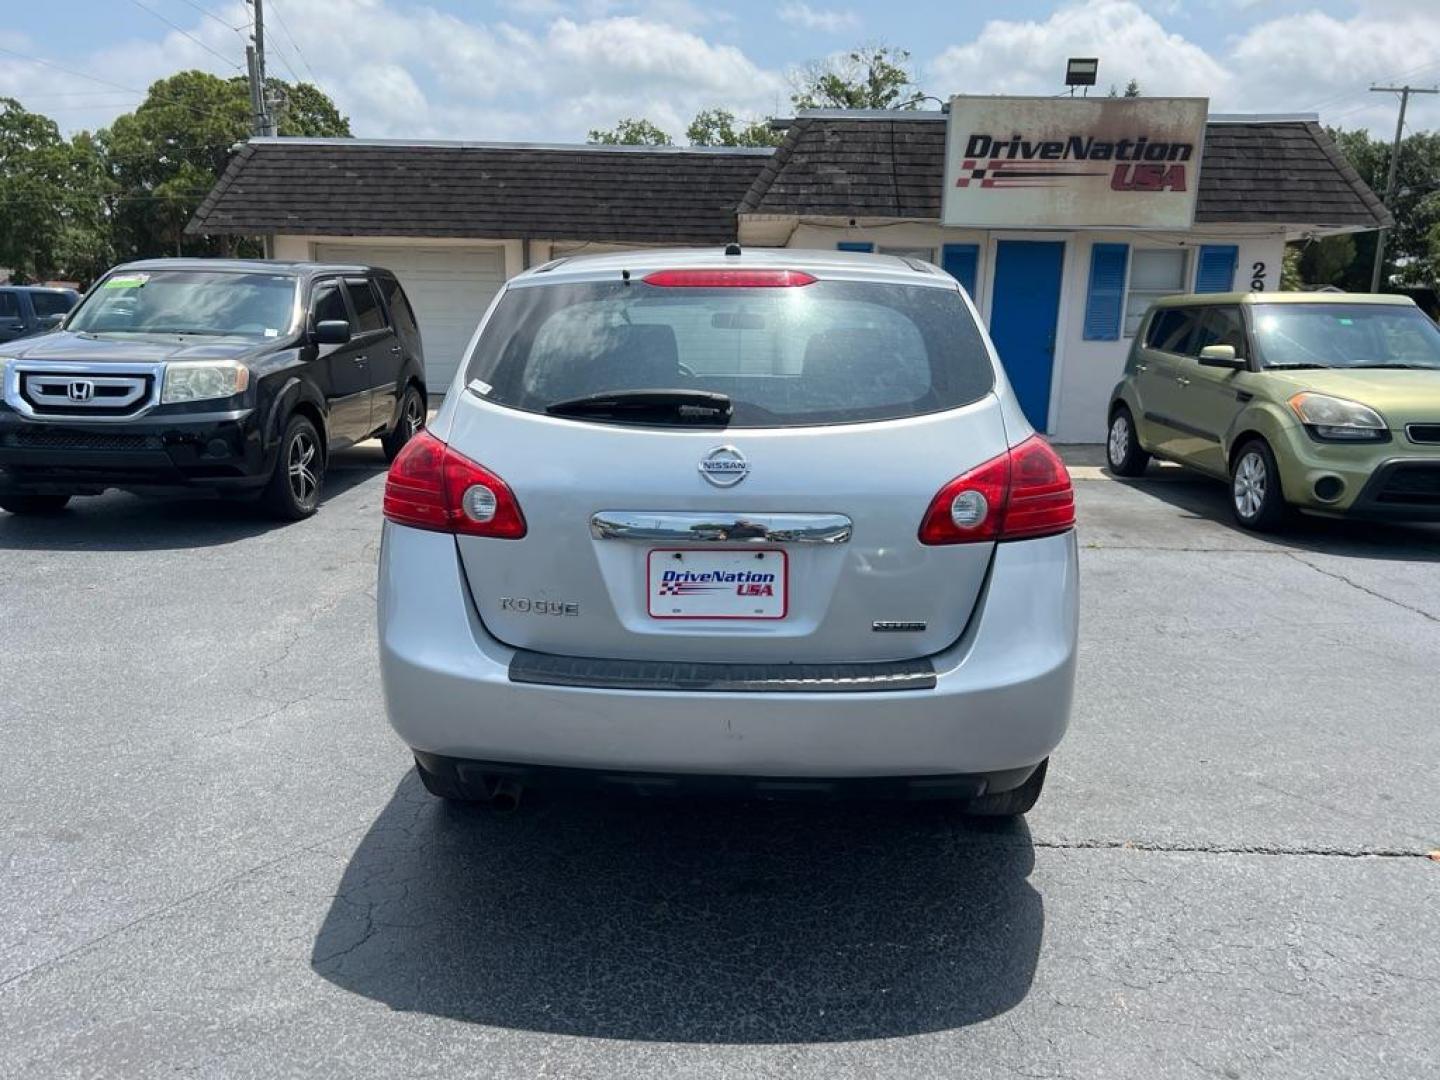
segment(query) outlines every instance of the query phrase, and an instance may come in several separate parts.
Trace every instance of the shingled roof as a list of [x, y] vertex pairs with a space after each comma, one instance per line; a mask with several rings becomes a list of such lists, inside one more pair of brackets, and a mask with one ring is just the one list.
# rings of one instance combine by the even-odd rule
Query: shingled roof
[[[894, 116], [802, 115], [792, 123], [780, 148], [764, 165], [740, 205], [740, 213], [794, 216], [879, 217], [933, 219], [940, 218], [946, 132], [943, 113]], [[1197, 223], [1264, 223], [1373, 228], [1391, 225], [1391, 216], [1314, 120], [1259, 118], [1215, 120], [1207, 124], [1195, 218]]]
[[770, 150], [554, 147], [507, 144], [409, 143], [339, 139], [257, 138], [242, 146], [188, 225], [187, 232], [210, 234], [304, 233], [321, 235], [467, 237], [713, 244], [736, 239], [736, 208]]

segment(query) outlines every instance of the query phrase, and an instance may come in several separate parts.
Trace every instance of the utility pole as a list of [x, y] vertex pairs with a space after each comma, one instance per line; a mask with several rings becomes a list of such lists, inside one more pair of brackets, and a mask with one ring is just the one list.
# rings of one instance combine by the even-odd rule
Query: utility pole
[[[1407, 85], [1401, 87], [1381, 86], [1371, 86], [1371, 92], [1399, 93], [1400, 105], [1394, 141], [1389, 166], [1385, 192], [1383, 200], [1388, 210], [1394, 192], [1408, 101], [1410, 94], [1440, 94], [1440, 87], [1422, 88]], [[1370, 291], [1379, 292], [1382, 277], [1387, 230], [1382, 228], [1378, 233]]]
[[252, 45], [247, 46], [247, 61], [252, 105], [254, 134], [261, 136], [275, 136], [276, 130], [266, 92], [263, 0], [249, 0], [253, 10], [253, 22]]

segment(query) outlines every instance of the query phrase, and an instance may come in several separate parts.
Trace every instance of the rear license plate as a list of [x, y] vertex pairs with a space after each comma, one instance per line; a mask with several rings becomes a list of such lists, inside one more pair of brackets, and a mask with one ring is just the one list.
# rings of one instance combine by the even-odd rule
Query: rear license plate
[[784, 550], [733, 550], [655, 549], [648, 553], [648, 610], [651, 617], [659, 619], [732, 619], [775, 620], [784, 618], [788, 609], [788, 566]]

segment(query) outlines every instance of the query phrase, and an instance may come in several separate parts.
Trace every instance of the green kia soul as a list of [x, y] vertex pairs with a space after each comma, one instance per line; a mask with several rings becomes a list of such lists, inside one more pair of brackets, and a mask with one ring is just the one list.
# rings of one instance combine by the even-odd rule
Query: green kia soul
[[1152, 455], [1230, 481], [1234, 514], [1243, 527], [1261, 530], [1278, 528], [1292, 507], [1316, 513], [1440, 521], [1440, 329], [1405, 296], [1329, 293], [1254, 293], [1171, 296], [1157, 301], [1147, 313], [1134, 340], [1123, 377], [1111, 395], [1107, 455], [1112, 472], [1126, 477], [1142, 474]]

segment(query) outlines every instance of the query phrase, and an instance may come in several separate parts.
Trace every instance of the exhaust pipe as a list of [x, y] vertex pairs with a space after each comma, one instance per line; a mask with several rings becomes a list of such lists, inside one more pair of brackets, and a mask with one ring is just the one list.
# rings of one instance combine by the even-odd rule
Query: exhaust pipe
[[489, 798], [490, 804], [494, 810], [504, 813], [514, 812], [519, 806], [523, 792], [523, 788], [521, 784], [511, 778], [499, 778], [495, 782]]

